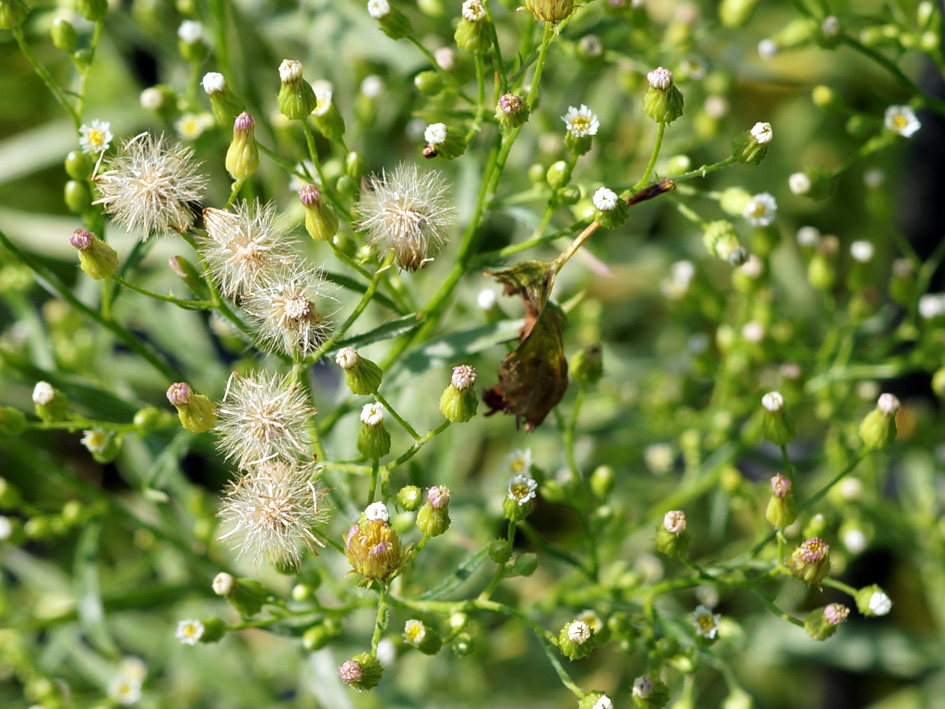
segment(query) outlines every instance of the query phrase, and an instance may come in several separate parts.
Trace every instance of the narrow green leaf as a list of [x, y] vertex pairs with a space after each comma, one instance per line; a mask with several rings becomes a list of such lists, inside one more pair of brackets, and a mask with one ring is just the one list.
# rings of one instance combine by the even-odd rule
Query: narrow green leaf
[[74, 562], [75, 591], [77, 600], [77, 611], [80, 625], [94, 646], [105, 655], [116, 656], [120, 653], [107, 628], [105, 621], [105, 614], [100, 591], [97, 559], [99, 552], [102, 528], [100, 520], [92, 520], [83, 527], [77, 543]]
[[465, 561], [458, 567], [443, 582], [417, 597], [421, 600], [431, 600], [445, 597], [458, 587], [465, 581], [483, 564], [487, 557], [487, 549], [484, 548]]

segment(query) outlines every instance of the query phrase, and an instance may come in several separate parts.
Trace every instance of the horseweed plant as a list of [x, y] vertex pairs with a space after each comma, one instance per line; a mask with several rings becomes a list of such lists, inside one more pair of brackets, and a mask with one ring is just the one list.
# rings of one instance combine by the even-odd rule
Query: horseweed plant
[[[945, 605], [941, 398], [945, 397], [945, 295], [933, 291], [945, 253], [938, 218], [929, 244], [919, 212], [930, 198], [918, 152], [900, 169], [910, 144], [934, 153], [945, 100], [915, 78], [917, 65], [944, 73], [940, 7], [932, 2], [857, 3], [712, 1], [435, 0], [300, 4], [78, 0], [76, 12], [0, 0], [5, 95], [20, 97], [3, 111], [2, 183], [0, 297], [0, 461], [0, 702], [5, 706], [576, 706], [581, 708], [818, 705], [816, 674], [865, 672], [844, 690], [862, 707], [895, 682], [912, 681], [914, 706], [940, 702]], [[867, 637], [877, 650], [868, 671], [848, 650]], [[914, 223], [900, 225], [890, 197], [902, 191]]]

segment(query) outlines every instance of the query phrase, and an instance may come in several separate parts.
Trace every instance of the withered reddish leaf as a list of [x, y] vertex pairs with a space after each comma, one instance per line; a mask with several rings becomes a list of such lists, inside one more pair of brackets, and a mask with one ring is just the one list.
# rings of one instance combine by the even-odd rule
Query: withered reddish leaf
[[487, 273], [504, 285], [506, 295], [518, 294], [522, 298], [525, 309], [525, 323], [521, 331], [517, 349], [506, 356], [498, 367], [499, 383], [484, 393], [484, 400], [491, 410], [488, 415], [501, 411], [515, 415], [517, 419], [524, 418], [526, 431], [531, 431], [543, 422], [547, 415], [561, 400], [568, 386], [568, 368], [563, 349], [561, 329], [561, 313], [547, 304], [557, 271], [557, 264], [530, 259], [511, 268]]

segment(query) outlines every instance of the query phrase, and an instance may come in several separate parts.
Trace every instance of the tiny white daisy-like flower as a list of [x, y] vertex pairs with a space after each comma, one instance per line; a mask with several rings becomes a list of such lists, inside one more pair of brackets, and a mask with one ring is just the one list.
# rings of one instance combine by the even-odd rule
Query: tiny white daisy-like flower
[[365, 77], [361, 82], [359, 86], [360, 93], [367, 98], [373, 99], [379, 97], [384, 89], [384, 81], [379, 75], [373, 74]]
[[119, 673], [110, 680], [107, 690], [108, 695], [112, 700], [121, 705], [133, 705], [139, 701], [141, 696], [141, 682]]
[[533, 464], [532, 454], [530, 449], [521, 449], [510, 452], [503, 461], [502, 468], [505, 472], [511, 475], [527, 475], [529, 474]]
[[43, 381], [39, 381], [34, 387], [32, 394], [32, 399], [34, 403], [43, 406], [50, 404], [53, 400], [55, 396], [55, 391], [50, 383]]
[[853, 259], [858, 262], [863, 263], [867, 263], [871, 261], [874, 255], [875, 251], [873, 244], [871, 242], [863, 240], [859, 240], [852, 243], [850, 247], [850, 252]]
[[433, 52], [437, 64], [445, 71], [451, 71], [455, 66], [455, 53], [451, 47], [441, 47]]
[[149, 87], [142, 91], [139, 98], [140, 105], [146, 110], [153, 111], [157, 111], [161, 109], [164, 104], [165, 97], [161, 90], [155, 87]]
[[759, 321], [751, 320], [742, 327], [742, 336], [746, 342], [757, 343], [761, 342], [764, 337], [765, 331], [764, 327]]
[[170, 143], [162, 136], [156, 137], [149, 133], [143, 133], [124, 143], [118, 155], [108, 160], [107, 170], [96, 177], [95, 181], [100, 197], [95, 203], [104, 205], [105, 211], [113, 216], [114, 220], [128, 231], [139, 230], [145, 238], [153, 234], [162, 235], [173, 232], [183, 232], [190, 228], [194, 219], [189, 202], [200, 202], [208, 178], [199, 172], [200, 164], [193, 160], [194, 150], [177, 143]]
[[611, 699], [607, 695], [603, 695], [597, 699], [592, 708], [593, 709], [614, 709], [614, 705]]
[[371, 17], [378, 20], [383, 18], [389, 14], [391, 10], [388, 0], [369, 0], [367, 4], [367, 8]]
[[227, 392], [217, 409], [218, 418], [216, 426], [219, 448], [227, 459], [235, 459], [239, 468], [276, 458], [291, 459], [308, 454], [312, 446], [307, 422], [314, 412], [300, 388], [291, 382], [291, 375], [283, 377], [260, 370], [245, 376], [233, 375]]
[[477, 296], [477, 306], [482, 310], [489, 311], [495, 304], [497, 299], [495, 291], [488, 289], [482, 289]]
[[448, 229], [454, 224], [455, 212], [448, 198], [448, 188], [442, 174], [436, 171], [423, 172], [414, 164], [401, 163], [391, 172], [382, 172], [380, 176], [374, 175], [370, 180], [370, 190], [366, 192], [356, 206], [359, 229], [364, 231], [369, 242], [383, 254], [393, 254], [398, 267], [409, 270], [415, 270], [425, 265], [446, 242]]
[[668, 89], [673, 84], [673, 75], [671, 71], [663, 67], [659, 67], [647, 73], [647, 80], [650, 86], [655, 89], [662, 90]]
[[187, 44], [194, 44], [201, 41], [204, 37], [204, 30], [203, 26], [200, 22], [189, 20], [185, 20], [180, 25], [177, 33], [180, 40]]
[[283, 266], [266, 275], [264, 283], [251, 290], [240, 304], [256, 325], [254, 336], [260, 347], [269, 351], [279, 351], [291, 356], [298, 354], [304, 357], [316, 349], [326, 338], [330, 330], [330, 313], [334, 311], [334, 301], [327, 293], [329, 288], [318, 270], [301, 263]]
[[921, 123], [918, 119], [913, 109], [907, 105], [893, 105], [886, 109], [884, 116], [884, 124], [886, 128], [904, 137], [909, 138], [921, 128]]
[[760, 40], [757, 46], [757, 51], [760, 57], [767, 59], [772, 58], [778, 54], [779, 48], [776, 42], [769, 38]]
[[684, 512], [680, 510], [674, 510], [666, 513], [663, 520], [663, 527], [668, 531], [678, 536], [680, 534], [686, 530], [687, 524], [686, 516]]
[[189, 112], [182, 114], [174, 123], [175, 131], [184, 139], [190, 141], [194, 141], [202, 135], [207, 126], [206, 122], [202, 115]]
[[427, 126], [424, 132], [424, 140], [428, 143], [434, 145], [439, 145], [445, 143], [447, 136], [447, 126], [443, 123], [435, 123]]
[[426, 628], [422, 621], [415, 619], [408, 619], [405, 624], [403, 636], [406, 643], [414, 647], [418, 647], [422, 642], [426, 635]]
[[761, 193], [753, 196], [743, 210], [743, 217], [753, 226], [767, 226], [773, 222], [777, 209], [777, 204], [775, 198], [768, 193]]
[[945, 293], [928, 293], [921, 296], [918, 303], [918, 312], [923, 319], [933, 319], [945, 315]]
[[569, 640], [576, 644], [582, 644], [591, 638], [592, 632], [589, 626], [586, 622], [579, 620], [575, 620], [567, 627], [567, 635]]
[[803, 172], [797, 172], [790, 175], [788, 179], [789, 188], [794, 195], [804, 195], [808, 193], [812, 186], [811, 180], [807, 174]]
[[821, 233], [816, 227], [810, 226], [803, 226], [798, 231], [796, 237], [798, 245], [804, 248], [813, 248], [821, 241]]
[[225, 499], [218, 514], [223, 532], [220, 541], [230, 540], [237, 550], [239, 558], [250, 557], [257, 565], [264, 561], [297, 569], [304, 548], [317, 554], [317, 548], [325, 545], [313, 532], [313, 528], [327, 521], [329, 512], [321, 503], [326, 493], [324, 489], [316, 487], [312, 481], [313, 467], [282, 460], [270, 460], [257, 466], [228, 488]]
[[536, 497], [537, 483], [534, 479], [526, 475], [520, 474], [512, 477], [508, 483], [507, 494], [508, 498], [520, 506], [524, 505]]
[[713, 614], [711, 610], [703, 605], [699, 605], [694, 611], [692, 615], [692, 620], [696, 628], [697, 635], [709, 639], [714, 639], [717, 633], [719, 621], [721, 616], [718, 614]]
[[675, 454], [671, 445], [666, 443], [655, 443], [646, 447], [644, 451], [644, 460], [647, 467], [654, 475], [661, 475], [669, 472], [674, 468], [675, 462]]
[[202, 623], [196, 619], [188, 619], [179, 621], [175, 634], [175, 636], [182, 644], [194, 646], [198, 644], [203, 634], [205, 629]]
[[768, 412], [775, 413], [781, 412], [783, 409], [785, 404], [784, 399], [780, 392], [776, 391], [766, 393], [761, 400], [762, 405]]
[[599, 633], [603, 628], [603, 622], [598, 614], [591, 610], [586, 610], [577, 614], [576, 619], [585, 623], [590, 629], [592, 633]]
[[603, 212], [611, 211], [617, 207], [619, 200], [618, 195], [607, 187], [600, 187], [594, 194], [592, 200], [596, 208]]
[[461, 13], [463, 18], [470, 22], [480, 22], [485, 16], [485, 10], [482, 4], [481, 0], [465, 0], [462, 5], [462, 9]]
[[868, 606], [870, 611], [877, 616], [886, 616], [891, 610], [892, 606], [892, 602], [888, 595], [881, 591], [876, 591], [869, 597]]
[[205, 93], [209, 95], [222, 92], [226, 90], [227, 86], [224, 76], [218, 72], [209, 72], [204, 75], [201, 82]]
[[387, 506], [382, 502], [375, 502], [371, 504], [364, 510], [365, 518], [370, 521], [376, 521], [387, 522], [389, 519], [389, 512]]
[[90, 452], [94, 454], [99, 454], [103, 453], [114, 435], [114, 431], [108, 431], [99, 427], [93, 427], [92, 429], [84, 431], [80, 443]]
[[384, 421], [384, 411], [382, 406], [377, 403], [370, 403], [363, 406], [360, 418], [363, 423], [369, 426], [378, 426]]
[[80, 138], [79, 143], [84, 153], [91, 154], [100, 154], [107, 151], [114, 137], [110, 130], [110, 123], [95, 119], [91, 123], [91, 125], [84, 124], [80, 126]]
[[868, 544], [868, 539], [863, 530], [857, 528], [853, 528], [845, 531], [842, 536], [842, 541], [847, 550], [852, 554], [859, 554], [867, 548]]
[[313, 115], [320, 117], [325, 115], [332, 106], [333, 92], [330, 88], [326, 88], [322, 86], [316, 89], [313, 84], [313, 88], [316, 99], [316, 105], [312, 112]]
[[237, 207], [236, 212], [209, 208], [204, 210], [204, 219], [208, 237], [198, 236], [199, 250], [205, 261], [211, 277], [225, 296], [252, 293], [257, 286], [266, 282], [268, 273], [274, 273], [292, 258], [291, 246], [293, 242], [287, 233], [282, 221], [277, 219], [275, 206], [244, 202]]
[[562, 119], [566, 126], [567, 131], [572, 135], [577, 138], [596, 135], [599, 128], [599, 121], [597, 115], [592, 112], [587, 106], [582, 104], [580, 108], [570, 107]]

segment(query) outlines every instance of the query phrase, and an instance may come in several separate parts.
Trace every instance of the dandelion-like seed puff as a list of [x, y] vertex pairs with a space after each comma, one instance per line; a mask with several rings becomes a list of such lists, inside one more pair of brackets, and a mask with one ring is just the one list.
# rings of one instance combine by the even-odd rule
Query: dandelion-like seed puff
[[317, 554], [317, 547], [324, 547], [324, 543], [314, 533], [313, 528], [327, 521], [330, 512], [321, 503], [326, 491], [312, 483], [312, 467], [279, 460], [272, 460], [257, 466], [228, 488], [224, 502], [218, 514], [221, 518], [224, 532], [218, 540], [230, 542], [240, 558], [249, 557], [258, 565], [265, 560], [277, 565], [297, 568], [305, 549]]
[[291, 460], [310, 452], [311, 439], [307, 424], [308, 419], [314, 412], [302, 391], [290, 381], [289, 375], [284, 378], [261, 371], [257, 371], [245, 376], [233, 375], [226, 395], [217, 409], [218, 418], [216, 428], [219, 437], [218, 446], [227, 459], [236, 459], [238, 467], [244, 468], [276, 458]]
[[194, 150], [179, 143], [168, 141], [162, 136], [143, 133], [123, 143], [118, 155], [106, 161], [106, 170], [94, 178], [100, 197], [95, 203], [104, 205], [105, 211], [127, 231], [138, 230], [144, 239], [153, 234], [160, 235], [185, 231], [191, 227], [194, 219], [189, 202], [200, 202], [208, 177], [199, 172], [200, 164], [193, 159]]
[[280, 267], [292, 261], [292, 247], [293, 241], [276, 215], [276, 205], [244, 202], [237, 207], [235, 212], [209, 208], [203, 211], [208, 237], [199, 238], [199, 250], [205, 260], [212, 279], [226, 296], [252, 293], [258, 284], [269, 281], [269, 276], [276, 273]]
[[276, 270], [268, 279], [266, 284], [251, 291], [241, 304], [257, 325], [255, 337], [260, 346], [270, 351], [281, 351], [290, 356], [300, 355], [305, 356], [314, 350], [324, 341], [331, 329], [330, 315], [335, 309], [335, 300], [327, 295], [328, 287], [319, 270], [302, 265], [288, 265]]
[[446, 182], [438, 171], [421, 172], [416, 165], [400, 163], [392, 172], [384, 172], [371, 178], [370, 189], [357, 205], [358, 225], [367, 235], [369, 242], [383, 254], [393, 254], [397, 267], [413, 271], [419, 269], [436, 254], [446, 241], [446, 233], [455, 221], [455, 209], [448, 203]]

